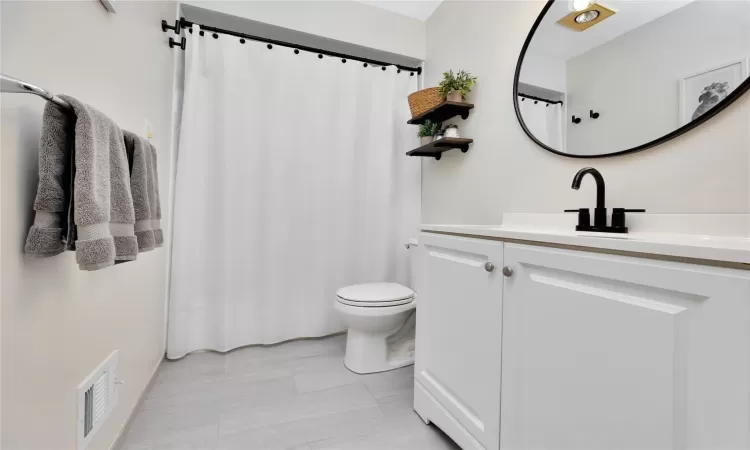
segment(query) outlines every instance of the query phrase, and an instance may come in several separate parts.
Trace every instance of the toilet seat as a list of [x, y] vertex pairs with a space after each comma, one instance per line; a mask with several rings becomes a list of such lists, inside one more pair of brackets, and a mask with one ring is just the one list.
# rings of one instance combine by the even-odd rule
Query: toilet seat
[[376, 308], [398, 306], [410, 303], [414, 300], [414, 291], [397, 283], [368, 283], [345, 287], [338, 290], [337, 295], [337, 301], [342, 304], [351, 306]]
[[383, 308], [404, 305], [412, 302], [414, 298], [410, 298], [397, 301], [387, 302], [363, 302], [351, 301], [340, 298], [336, 300], [341, 304], [356, 307]]

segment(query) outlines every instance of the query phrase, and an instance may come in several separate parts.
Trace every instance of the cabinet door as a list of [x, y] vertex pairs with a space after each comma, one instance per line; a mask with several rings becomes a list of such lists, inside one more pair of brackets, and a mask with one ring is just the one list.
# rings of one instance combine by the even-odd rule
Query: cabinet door
[[[503, 276], [501, 272], [503, 263], [501, 242], [422, 233], [421, 238], [423, 271], [418, 298], [415, 380], [474, 438], [464, 448], [477, 448], [477, 443], [486, 449], [499, 449], [499, 425], [501, 357], [502, 293]], [[424, 417], [433, 421], [458, 442], [462, 443], [462, 437], [453, 435], [450, 427], [443, 427], [436, 417]], [[488, 261], [495, 267], [489, 272], [485, 266]]]
[[515, 271], [505, 282], [504, 313], [501, 449], [628, 449], [747, 449], [749, 430], [750, 283], [745, 271], [627, 257], [509, 244], [505, 248], [505, 264]]

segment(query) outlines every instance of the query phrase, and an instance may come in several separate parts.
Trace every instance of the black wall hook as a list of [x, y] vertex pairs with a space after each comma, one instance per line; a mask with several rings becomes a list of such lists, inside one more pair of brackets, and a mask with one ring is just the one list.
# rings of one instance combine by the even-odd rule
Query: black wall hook
[[595, 112], [592, 110], [590, 110], [590, 118], [594, 119], [598, 119], [600, 117], [600, 113], [596, 112]]
[[167, 32], [167, 30], [174, 30], [174, 33], [178, 35], [180, 34], [180, 22], [179, 20], [175, 20], [175, 25], [173, 26], [168, 25], [167, 21], [162, 19], [161, 23], [161, 27], [163, 32]]
[[574, 114], [572, 117], [572, 123], [577, 124], [581, 122], [581, 118], [579, 117], [577, 118]]
[[175, 46], [184, 50], [186, 49], [186, 38], [182, 36], [180, 43], [176, 42], [171, 36], [169, 39], [169, 47], [171, 48], [175, 47]]

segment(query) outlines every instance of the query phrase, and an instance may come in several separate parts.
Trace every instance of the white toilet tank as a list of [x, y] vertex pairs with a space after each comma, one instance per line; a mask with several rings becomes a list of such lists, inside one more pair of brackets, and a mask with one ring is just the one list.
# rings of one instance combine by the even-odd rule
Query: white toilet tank
[[418, 298], [422, 280], [423, 262], [425, 253], [425, 249], [419, 245], [418, 238], [413, 237], [408, 240], [408, 266], [409, 270], [408, 277], [408, 281], [406, 285], [416, 292]]

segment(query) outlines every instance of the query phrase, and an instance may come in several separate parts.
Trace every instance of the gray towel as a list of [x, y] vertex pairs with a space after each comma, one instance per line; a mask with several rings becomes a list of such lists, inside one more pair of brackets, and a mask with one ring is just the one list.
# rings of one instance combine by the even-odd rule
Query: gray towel
[[154, 233], [155, 243], [156, 247], [161, 247], [163, 244], [163, 233], [160, 222], [162, 217], [161, 212], [161, 208], [159, 188], [159, 182], [157, 166], [157, 155], [155, 147], [149, 142], [147, 142], [151, 151], [151, 162], [153, 170], [152, 178], [153, 182], [154, 202], [151, 203], [152, 219], [152, 228]]
[[151, 220], [154, 213], [151, 206], [155, 193], [153, 189], [153, 177], [151, 159], [151, 148], [147, 140], [131, 132], [123, 130], [125, 144], [131, 166], [130, 183], [135, 214], [135, 233], [137, 240], [139, 253], [155, 249], [155, 238]]
[[[75, 244], [77, 261], [81, 269], [94, 270], [110, 266], [116, 261], [134, 260], [137, 256], [138, 244], [134, 232], [135, 216], [130, 186], [128, 163], [122, 131], [113, 121], [100, 112], [68, 96], [60, 96], [72, 105], [76, 118], [73, 193], [73, 212], [76, 239]], [[65, 185], [58, 168], [63, 159], [47, 158], [40, 153], [40, 180], [35, 208], [37, 216], [27, 239], [27, 251], [40, 254], [36, 249], [45, 245], [39, 245], [40, 237], [50, 239], [62, 231], [59, 227], [60, 214], [69, 210], [55, 188]], [[62, 246], [47, 254], [60, 253]], [[45, 151], [45, 155], [57, 156], [55, 152]], [[58, 222], [51, 220], [54, 214]]]
[[73, 245], [74, 227], [68, 219], [72, 212], [71, 184], [72, 180], [72, 155], [75, 118], [52, 103], [47, 103], [44, 110], [39, 152], [39, 178], [37, 194], [34, 204], [35, 219], [26, 240], [25, 251], [34, 256], [51, 256], [63, 252], [68, 245]]

